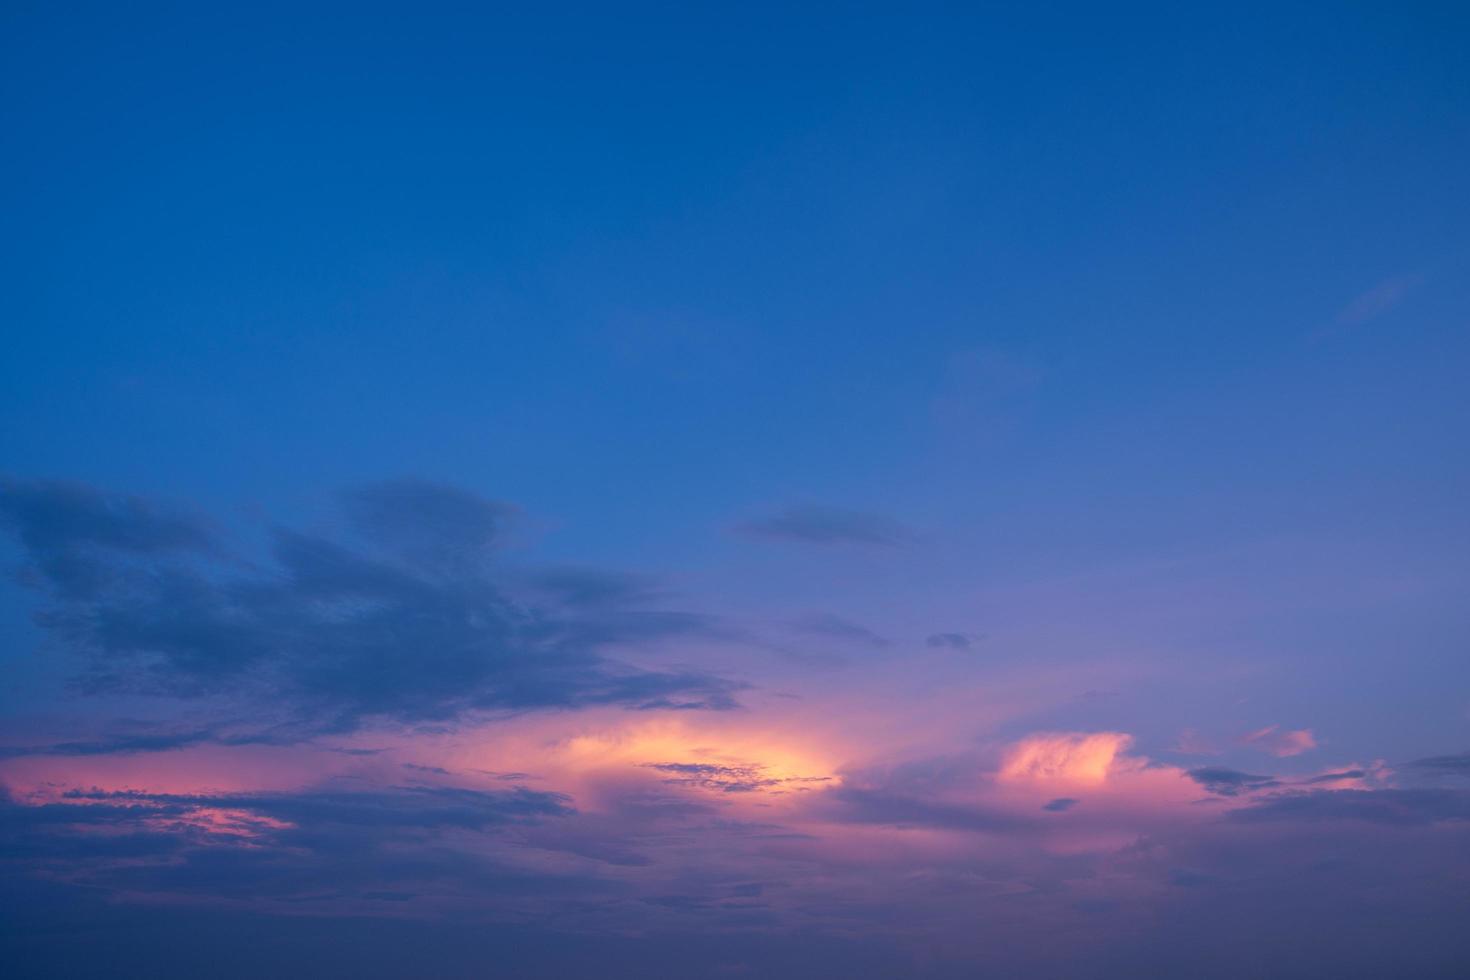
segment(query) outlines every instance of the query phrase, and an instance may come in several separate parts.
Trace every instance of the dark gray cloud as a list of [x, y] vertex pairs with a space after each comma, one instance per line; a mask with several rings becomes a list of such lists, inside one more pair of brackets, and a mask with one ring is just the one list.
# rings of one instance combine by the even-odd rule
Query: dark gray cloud
[[1470, 752], [1423, 758], [1409, 762], [1407, 767], [1429, 773], [1449, 775], [1463, 775], [1470, 776]]
[[1315, 785], [1346, 781], [1364, 778], [1368, 774], [1363, 770], [1357, 769], [1326, 773], [1300, 781], [1302, 785]]
[[1080, 801], [1074, 798], [1056, 798], [1043, 805], [1042, 810], [1050, 812], [1062, 812], [1068, 810], [1077, 805]]
[[510, 870], [481, 855], [483, 849], [465, 845], [465, 834], [498, 841], [505, 833], [574, 816], [566, 796], [520, 789], [492, 792], [460, 788], [400, 787], [363, 790], [328, 788], [291, 793], [187, 794], [72, 791], [60, 802], [26, 806], [0, 798], [0, 856], [16, 868], [34, 873], [64, 867], [69, 880], [101, 890], [173, 898], [195, 895], [216, 899], [318, 903], [359, 901], [382, 891], [461, 896], [533, 896], [555, 891], [597, 893], [597, 883]]
[[709, 616], [637, 605], [635, 593], [603, 589], [589, 602], [585, 582], [578, 596], [542, 596], [534, 602], [517, 599], [494, 576], [488, 562], [507, 508], [439, 485], [400, 481], [346, 493], [344, 507], [359, 542], [350, 544], [279, 527], [273, 532], [268, 566], [250, 571], [221, 559], [203, 524], [141, 501], [70, 485], [8, 482], [0, 499], [0, 511], [24, 548], [37, 582], [52, 598], [37, 620], [63, 645], [83, 655], [82, 689], [188, 696], [223, 695], [262, 702], [317, 731], [349, 730], [369, 720], [447, 721], [467, 711], [615, 705], [645, 709], [717, 709], [734, 707], [738, 685], [692, 668], [658, 671], [631, 667], [613, 658], [610, 648], [682, 637], [727, 635]]
[[737, 525], [737, 530], [752, 536], [821, 545], [849, 544], [892, 547], [909, 543], [914, 539], [913, 533], [897, 521], [881, 515], [816, 505], [791, 507], [771, 516]]
[[[1463, 871], [1453, 858], [1466, 846], [1463, 796], [1317, 791], [1266, 797], [1231, 816], [1156, 826], [1124, 848], [1060, 855], [1043, 847], [995, 848], [989, 834], [1022, 843], [1051, 818], [1024, 819], [942, 799], [969, 759], [947, 759], [896, 768], [809, 801], [843, 822], [980, 833], [978, 849], [905, 847], [854, 852], [770, 825], [718, 820], [723, 799], [703, 804], [637, 791], [580, 814], [563, 797], [456, 789], [329, 787], [293, 793], [175, 794], [81, 792], [39, 807], [0, 803], [0, 862], [29, 874], [0, 876], [0, 942], [16, 947], [49, 934], [89, 896], [148, 896], [148, 917], [178, 927], [196, 908], [227, 907], [235, 930], [264, 908], [308, 916], [313, 928], [329, 929], [343, 912], [371, 918], [374, 930], [397, 930], [404, 921], [466, 922], [483, 933], [514, 923], [510, 939], [553, 923], [572, 944], [627, 933], [666, 957], [682, 936], [716, 944], [730, 931], [757, 945], [798, 925], [807, 950], [842, 949], [853, 935], [879, 934], [911, 952], [911, 961], [848, 962], [834, 975], [823, 957], [744, 964], [734, 975], [957, 978], [984, 975], [1083, 980], [1144, 976], [1239, 977], [1390, 976], [1451, 977], [1468, 948], [1460, 935]], [[1340, 797], [1365, 796], [1413, 813], [1408, 820], [1340, 813]], [[249, 838], [202, 829], [195, 818], [203, 811], [249, 814]], [[726, 777], [732, 767], [661, 764], [671, 775]], [[60, 880], [84, 890], [45, 909], [44, 890]], [[558, 973], [539, 960], [528, 976], [604, 976], [594, 966]], [[282, 943], [290, 922], [282, 920], [260, 933]], [[396, 973], [368, 965], [365, 976], [412, 975], [400, 962]], [[1307, 808], [1279, 806], [1286, 796], [1313, 800]], [[172, 948], [162, 935], [148, 941], [154, 953]], [[941, 942], [947, 952], [941, 969], [929, 953]], [[734, 841], [747, 841], [760, 850], [727, 850]], [[535, 862], [542, 850], [556, 852], [556, 861]], [[25, 894], [24, 909], [3, 905]]]
[[738, 793], [778, 787], [800, 790], [805, 790], [830, 781], [830, 777], [771, 777], [762, 765], [725, 765], [701, 763], [647, 763], [642, 766], [666, 774], [665, 783], [700, 787], [730, 793]]
[[[343, 845], [351, 834], [358, 834], [364, 846], [391, 846], [396, 834], [443, 829], [478, 830], [565, 816], [574, 812], [565, 796], [520, 788], [493, 793], [464, 789], [411, 787], [368, 791], [324, 790], [295, 793], [222, 794], [163, 794], [127, 791], [68, 791], [59, 802], [27, 805], [13, 801], [0, 790], [0, 828], [8, 845], [4, 853], [11, 859], [74, 857], [78, 860], [117, 856], [116, 847], [133, 856], [142, 851], [173, 854], [193, 846], [231, 844], [268, 849], [311, 849], [335, 834]], [[242, 823], [240, 835], [217, 834], [190, 819], [222, 811], [270, 820]], [[106, 835], [87, 832], [89, 828], [106, 829]]]
[[127, 808], [131, 814], [145, 814], [157, 806], [171, 813], [211, 809], [245, 810], [307, 828], [335, 827], [339, 826], [419, 828], [452, 827], [479, 829], [519, 821], [572, 814], [569, 798], [559, 793], [533, 791], [522, 787], [494, 792], [466, 788], [413, 786], [370, 790], [322, 789], [296, 793], [169, 794], [130, 791], [68, 791], [63, 799], [89, 804], [72, 811], [90, 811], [97, 802]]
[[188, 846], [188, 836], [169, 824], [185, 815], [188, 808], [176, 805], [145, 806], [134, 801], [92, 801], [88, 806], [54, 802], [28, 806], [14, 801], [0, 786], [0, 860], [23, 870], [36, 870], [49, 866], [64, 866], [74, 871], [83, 871], [94, 862], [151, 857], [169, 858]]
[[1395, 826], [1425, 825], [1443, 821], [1470, 821], [1470, 792], [1441, 789], [1385, 789], [1381, 790], [1319, 790], [1276, 793], [1229, 814], [1231, 820], [1250, 823], [1281, 822], [1311, 823], [1348, 821]]
[[972, 646], [974, 638], [971, 634], [956, 632], [931, 633], [926, 639], [926, 645], [931, 648], [940, 649], [969, 650]]
[[1187, 775], [1209, 792], [1222, 796], [1236, 796], [1256, 790], [1268, 788], [1280, 785], [1279, 781], [1269, 776], [1254, 775], [1222, 767], [1203, 767], [1187, 771]]
[[59, 481], [0, 479], [0, 525], [15, 533], [33, 565], [57, 592], [72, 599], [87, 599], [113, 584], [120, 564], [132, 560], [212, 550], [213, 537], [206, 523], [197, 516], [129, 495], [102, 495], [83, 485]]
[[[0, 759], [30, 756], [68, 756], [72, 757], [133, 754], [170, 751], [206, 744], [234, 745], [282, 744], [292, 739], [267, 732], [239, 734], [227, 734], [215, 729], [193, 729], [180, 731], [141, 732], [115, 735], [89, 740], [0, 747]], [[372, 750], [356, 750], [365, 754]]]
[[784, 780], [767, 776], [763, 768], [758, 766], [734, 766], [692, 763], [651, 763], [644, 766], [668, 775], [664, 782], [673, 784], [694, 785], [726, 792], [748, 792], [781, 784]]

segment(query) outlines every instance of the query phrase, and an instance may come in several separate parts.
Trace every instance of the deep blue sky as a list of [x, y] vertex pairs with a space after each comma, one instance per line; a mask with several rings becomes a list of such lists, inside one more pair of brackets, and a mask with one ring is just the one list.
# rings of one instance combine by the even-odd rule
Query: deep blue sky
[[[1379, 483], [1390, 463], [1404, 481], [1440, 481], [1459, 403], [1450, 390], [1462, 341], [1467, 135], [1461, 17], [1424, 10], [1247, 15], [1243, 10], [1020, 13], [685, 11], [670, 7], [596, 12], [240, 12], [13, 13], [5, 59], [5, 317], [15, 336], [4, 379], [9, 467], [224, 501], [293, 501], [300, 492], [400, 469], [485, 485], [568, 520], [626, 528], [617, 545], [764, 498], [795, 493], [879, 501], [922, 496], [945, 511], [1024, 481], [1028, 495], [1066, 475], [1075, 492], [1170, 495], [1220, 483], [1321, 501], [1328, 483]], [[1041, 378], [1020, 446], [981, 450], [929, 442], [930, 407], [958, 353], [994, 351]], [[1383, 281], [1417, 274], [1426, 283], [1370, 329], [1333, 329], [1339, 310]]]
[[404, 473], [465, 485], [530, 508], [547, 558], [711, 572], [725, 594], [763, 591], [723, 529], [745, 512], [807, 500], [894, 513], [935, 533], [924, 568], [1000, 577], [1063, 574], [1283, 537], [1411, 552], [1415, 564], [1451, 563], [1464, 551], [1467, 153], [1464, 17], [1452, 7], [1096, 11], [696, 10], [669, 7], [609, 11], [180, 10], [16, 10], [5, 33], [4, 271], [3, 456], [7, 470], [183, 499], [254, 521], [304, 519], [338, 486]]
[[[508, 503], [495, 532], [516, 582], [568, 565], [648, 574], [683, 608], [720, 621], [666, 656], [750, 690], [825, 692], [910, 738], [885, 763], [1052, 732], [1127, 732], [1148, 757], [1190, 766], [1191, 738], [1241, 767], [1282, 732], [1308, 733], [1318, 755], [1271, 751], [1293, 775], [1463, 751], [1470, 743], [1470, 518], [1470, 57], [1470, 12], [1463, 4], [830, 6], [57, 5], [24, 3], [0, 13], [0, 459], [17, 546], [0, 552], [26, 585], [0, 589], [0, 713], [7, 738], [33, 742], [58, 724], [96, 735], [123, 718], [186, 719], [196, 707], [114, 691], [113, 707], [69, 693], [75, 636], [34, 615], [40, 582], [75, 613], [49, 560], [104, 548], [99, 513], [145, 521], [118, 493], [179, 507], [233, 542], [205, 578], [258, 573], [310, 592], [305, 572], [270, 570], [273, 527], [332, 537], [351, 523], [334, 509], [341, 490], [401, 478]], [[379, 689], [343, 679], [336, 706], [360, 723], [424, 721], [423, 704], [380, 711]], [[1000, 706], [936, 735], [922, 720], [929, 697], [971, 689]], [[822, 716], [833, 768], [877, 764]], [[986, 652], [979, 659], [934, 661], [950, 631]], [[728, 690], [680, 675], [680, 697]], [[430, 523], [440, 498], [411, 496]]]

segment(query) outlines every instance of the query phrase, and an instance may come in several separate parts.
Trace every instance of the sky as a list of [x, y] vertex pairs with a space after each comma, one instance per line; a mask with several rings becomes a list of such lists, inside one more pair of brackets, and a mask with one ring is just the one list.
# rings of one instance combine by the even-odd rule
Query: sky
[[0, 16], [0, 783], [0, 970], [8, 977], [701, 977], [1112, 980], [1125, 977], [1452, 978], [1470, 970], [1470, 384], [1470, 13], [1460, 4], [55, 5], [13, 2]]

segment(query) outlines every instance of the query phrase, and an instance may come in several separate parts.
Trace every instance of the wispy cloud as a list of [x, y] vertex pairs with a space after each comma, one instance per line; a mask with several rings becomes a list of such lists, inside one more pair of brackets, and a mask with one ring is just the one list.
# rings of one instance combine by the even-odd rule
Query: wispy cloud
[[1219, 796], [1236, 796], [1256, 790], [1279, 786], [1280, 781], [1270, 776], [1250, 774], [1222, 767], [1211, 766], [1188, 770], [1186, 775], [1208, 791]]
[[1277, 725], [1272, 725], [1249, 733], [1241, 737], [1241, 743], [1278, 757], [1289, 757], [1298, 755], [1316, 748], [1318, 744], [1314, 734], [1310, 729], [1286, 730]]
[[969, 650], [977, 638], [973, 634], [960, 632], [942, 632], [930, 634], [926, 639], [926, 646], [935, 649]]
[[1426, 276], [1422, 273], [1411, 273], [1383, 280], [1370, 289], [1356, 297], [1339, 311], [1334, 322], [1340, 327], [1357, 326], [1378, 318], [1400, 305], [1408, 295], [1425, 283]]
[[829, 613], [815, 613], [799, 617], [791, 622], [791, 628], [799, 633], [867, 648], [883, 648], [889, 645], [888, 639], [861, 625]]

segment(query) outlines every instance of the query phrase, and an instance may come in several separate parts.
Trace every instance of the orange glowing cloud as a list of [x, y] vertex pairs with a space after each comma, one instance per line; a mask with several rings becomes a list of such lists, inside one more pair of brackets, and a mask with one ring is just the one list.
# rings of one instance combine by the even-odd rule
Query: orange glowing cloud
[[770, 797], [797, 795], [839, 782], [836, 762], [820, 744], [796, 731], [774, 726], [757, 726], [736, 718], [670, 718], [630, 720], [625, 714], [589, 714], [572, 734], [564, 731], [565, 721], [520, 719], [516, 726], [491, 725], [476, 733], [463, 733], [454, 740], [460, 744], [442, 753], [420, 753], [458, 772], [533, 773], [535, 786], [571, 793], [582, 808], [597, 808], [601, 789], [634, 783], [652, 783], [694, 791], [708, 791], [771, 802]]
[[1113, 769], [1118, 755], [1131, 744], [1131, 736], [1117, 732], [1093, 733], [1039, 733], [1028, 737], [1013, 745], [1007, 753], [999, 774], [1000, 780], [1010, 782], [1033, 781], [1062, 782], [1096, 786], [1104, 783]]

